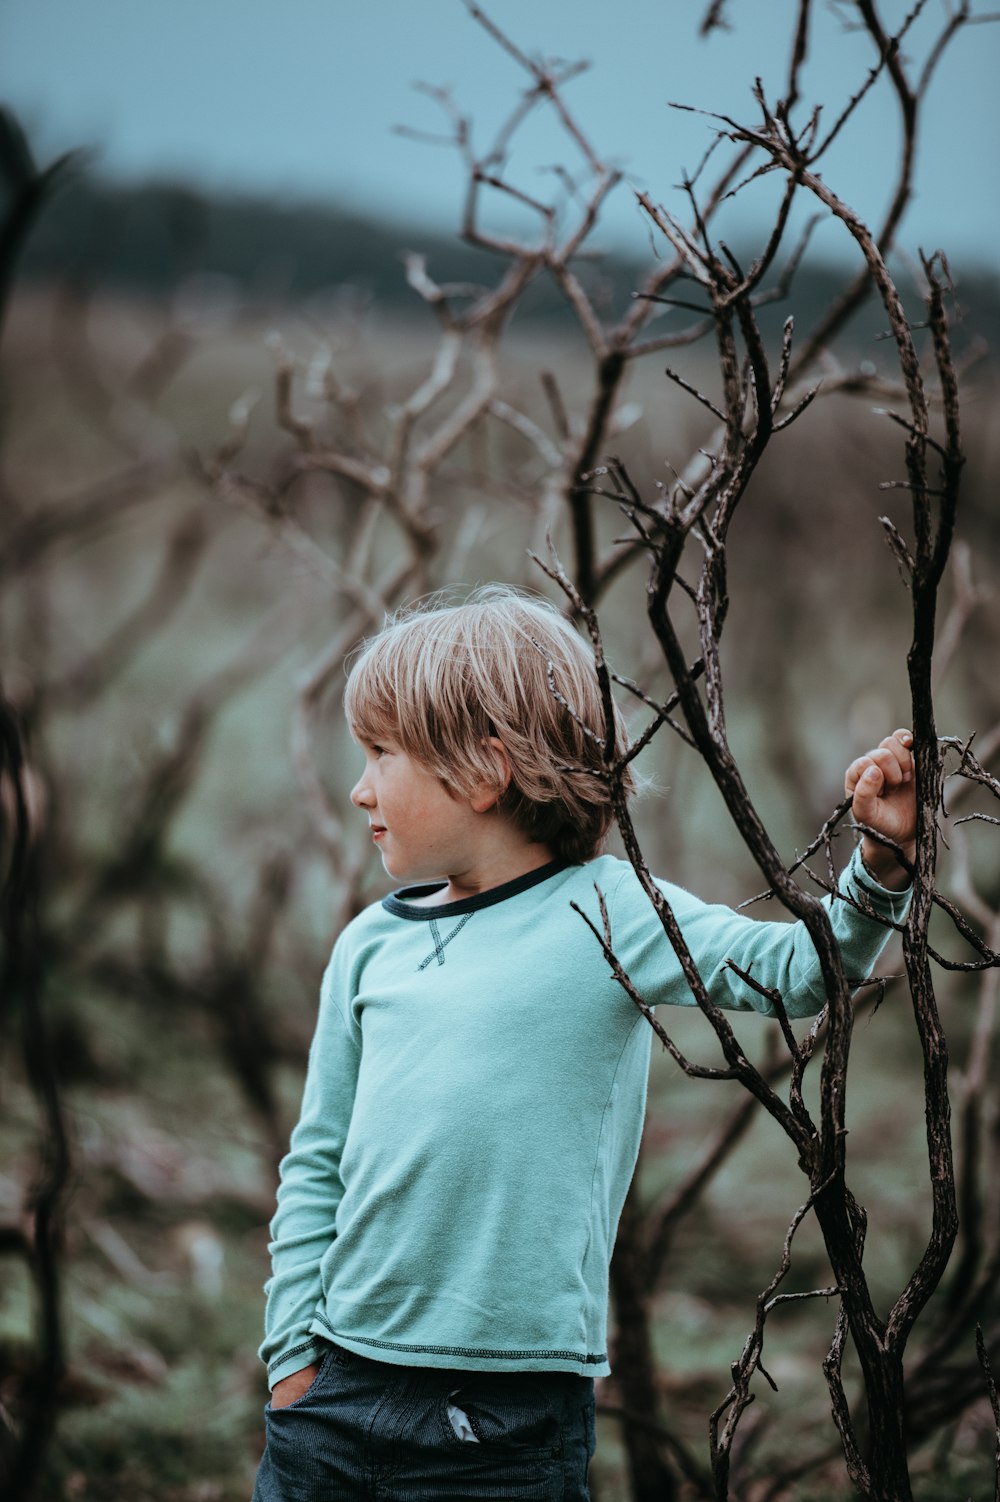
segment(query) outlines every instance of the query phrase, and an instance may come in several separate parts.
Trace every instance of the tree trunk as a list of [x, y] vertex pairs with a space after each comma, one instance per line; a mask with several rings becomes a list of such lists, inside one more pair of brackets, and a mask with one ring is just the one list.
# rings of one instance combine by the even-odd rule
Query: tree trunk
[[623, 1420], [623, 1441], [626, 1452], [632, 1502], [674, 1502], [677, 1483], [656, 1436], [647, 1429], [630, 1422], [627, 1415], [635, 1415], [654, 1420], [659, 1408], [651, 1335], [648, 1294], [643, 1275], [645, 1266], [637, 1174], [627, 1195], [619, 1227], [610, 1272], [611, 1290], [616, 1314], [615, 1379], [627, 1417]]

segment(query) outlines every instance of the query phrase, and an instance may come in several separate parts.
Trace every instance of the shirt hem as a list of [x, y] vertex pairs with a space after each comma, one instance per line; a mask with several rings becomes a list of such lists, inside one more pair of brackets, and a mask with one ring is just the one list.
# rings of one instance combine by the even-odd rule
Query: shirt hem
[[858, 845], [845, 872], [852, 884], [875, 908], [878, 913], [896, 923], [906, 917], [912, 895], [912, 883], [901, 889], [886, 888], [870, 873], [864, 864]]
[[281, 1380], [308, 1365], [315, 1363], [321, 1355], [321, 1349], [314, 1338], [295, 1345], [289, 1350], [282, 1351], [268, 1362], [267, 1367], [268, 1386], [272, 1389]]
[[310, 1326], [311, 1332], [333, 1341], [344, 1349], [373, 1360], [395, 1365], [470, 1370], [515, 1371], [560, 1371], [595, 1377], [606, 1376], [611, 1372], [606, 1353], [579, 1352], [571, 1349], [482, 1347], [393, 1341], [347, 1333], [335, 1329], [318, 1314]]

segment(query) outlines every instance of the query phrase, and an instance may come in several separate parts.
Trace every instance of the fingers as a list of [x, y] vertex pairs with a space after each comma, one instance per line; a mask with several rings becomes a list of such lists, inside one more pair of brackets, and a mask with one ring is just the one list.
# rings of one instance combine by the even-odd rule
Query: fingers
[[[899, 729], [883, 739], [880, 744], [851, 763], [845, 777], [845, 790], [852, 801], [852, 811], [855, 822], [876, 838], [877, 844], [867, 837], [863, 843], [863, 857], [869, 870], [888, 885], [899, 887], [910, 869], [906, 863], [913, 860], [916, 819], [915, 771], [912, 753], [913, 737], [909, 730]], [[879, 837], [903, 854], [900, 863]]]
[[845, 775], [845, 794], [852, 796], [859, 792], [866, 797], [879, 796], [912, 781], [914, 773], [912, 751], [912, 733], [901, 728], [883, 739], [880, 744], [851, 763]]

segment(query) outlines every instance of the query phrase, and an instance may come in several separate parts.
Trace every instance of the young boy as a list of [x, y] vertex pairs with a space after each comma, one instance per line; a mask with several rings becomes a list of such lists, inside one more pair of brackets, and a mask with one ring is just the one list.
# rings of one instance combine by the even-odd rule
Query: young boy
[[[603, 713], [591, 654], [579, 636], [549, 604], [494, 588], [461, 605], [404, 616], [371, 642], [351, 670], [344, 703], [352, 732], [364, 752], [365, 768], [351, 794], [399, 891], [363, 911], [339, 937], [325, 976], [300, 1119], [281, 1169], [263, 1348], [272, 1392], [255, 1502], [504, 1498], [585, 1499], [593, 1433], [593, 1379], [605, 1375], [608, 1269], [617, 1223], [640, 1143], [652, 1030], [611, 974], [599, 944], [571, 902], [600, 922], [595, 883], [606, 897], [615, 952], [649, 1003], [693, 1004], [677, 960], [629, 864], [600, 853], [612, 816], [599, 768]], [[713, 1000], [723, 1008], [768, 1012], [769, 1003], [723, 964], [730, 957], [764, 987], [776, 987], [790, 1017], [814, 1014], [825, 1000], [816, 954], [802, 924], [752, 920], [662, 884]], [[847, 770], [855, 818], [912, 855], [915, 813], [909, 733], [898, 730]], [[841, 878], [841, 888], [893, 921], [905, 914], [907, 876], [887, 847], [866, 837]], [[849, 977], [867, 976], [889, 931], [844, 900], [826, 900]]]

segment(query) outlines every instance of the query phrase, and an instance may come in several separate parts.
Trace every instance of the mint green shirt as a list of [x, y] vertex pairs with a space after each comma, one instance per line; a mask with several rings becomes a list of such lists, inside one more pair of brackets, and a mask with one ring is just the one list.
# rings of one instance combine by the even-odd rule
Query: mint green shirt
[[[416, 1366], [607, 1374], [608, 1271], [617, 1223], [638, 1154], [653, 1031], [610, 972], [598, 941], [570, 905], [574, 901], [601, 926], [594, 883], [606, 894], [615, 951], [649, 1004], [694, 1004], [674, 953], [629, 864], [605, 855], [585, 865], [552, 865], [473, 899], [431, 908], [407, 900], [428, 889], [399, 893], [363, 911], [339, 936], [325, 975], [299, 1121], [281, 1168], [263, 1346], [271, 1385], [317, 1358], [323, 1337], [378, 1361]], [[814, 947], [802, 924], [751, 919], [662, 883], [713, 1000], [724, 1009], [767, 1011], [768, 1003], [723, 965], [730, 957], [765, 987], [778, 989], [790, 1017], [814, 1014], [826, 999]], [[826, 899], [849, 979], [868, 976], [888, 930], [839, 900]], [[860, 892], [884, 917], [901, 920], [909, 898], [874, 885], [855, 855], [841, 879], [842, 890]]]

